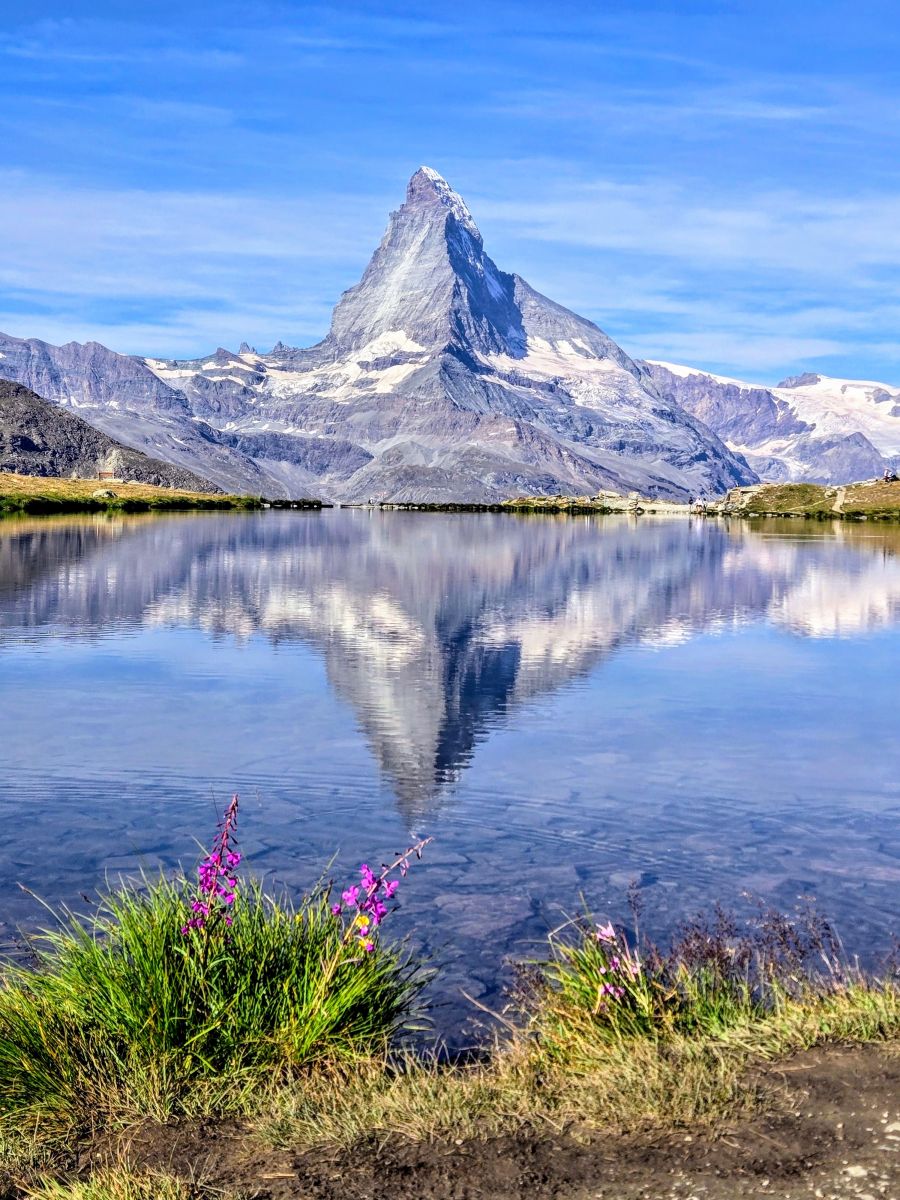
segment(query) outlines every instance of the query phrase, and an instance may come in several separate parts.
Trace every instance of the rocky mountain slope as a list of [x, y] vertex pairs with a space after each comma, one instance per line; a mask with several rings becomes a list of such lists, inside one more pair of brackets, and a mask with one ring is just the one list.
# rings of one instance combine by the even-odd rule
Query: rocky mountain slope
[[58, 347], [0, 336], [0, 371], [60, 403], [77, 406], [89, 420], [110, 435], [194, 470], [234, 490], [358, 500], [494, 501], [515, 493], [586, 493], [604, 488], [683, 498], [692, 492], [717, 492], [755, 480], [755, 473], [696, 418], [659, 393], [648, 368], [637, 365], [598, 327], [534, 291], [522, 278], [501, 271], [485, 253], [481, 236], [464, 202], [436, 172], [422, 167], [410, 180], [404, 205], [391, 216], [386, 234], [359, 283], [341, 296], [327, 338], [308, 350], [278, 345], [267, 355], [245, 346], [192, 361], [129, 358], [93, 344]]
[[119, 354], [95, 342], [54, 346], [37, 339], [24, 339], [0, 334], [0, 376], [25, 385], [44, 399], [76, 411], [88, 423], [119, 442], [199, 475], [225, 490], [254, 494], [288, 494], [251, 459], [221, 441], [215, 429], [195, 419], [184, 395], [161, 382], [140, 358]]
[[838, 484], [881, 475], [886, 466], [893, 467], [900, 463], [900, 389], [873, 382], [835, 379], [813, 373], [786, 379], [772, 389], [663, 361], [643, 363], [659, 392], [714, 430], [732, 450], [743, 456], [761, 477], [773, 481], [807, 481], [828, 484]]
[[217, 492], [217, 487], [192, 472], [122, 445], [77, 417], [42, 399], [29, 389], [10, 381], [0, 379], [0, 470], [26, 475], [89, 478], [96, 477], [100, 471], [111, 471], [123, 479], [159, 486], [202, 492]]

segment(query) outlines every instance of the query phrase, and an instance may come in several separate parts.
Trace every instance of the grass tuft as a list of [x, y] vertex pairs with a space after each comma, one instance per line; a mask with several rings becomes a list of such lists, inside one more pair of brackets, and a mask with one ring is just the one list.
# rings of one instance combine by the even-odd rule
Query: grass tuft
[[382, 1051], [407, 1020], [423, 978], [406, 954], [377, 945], [373, 953], [363, 954], [330, 913], [325, 892], [294, 905], [287, 899], [273, 900], [253, 881], [242, 888], [239, 917], [223, 936], [208, 940], [181, 932], [193, 893], [186, 882], [160, 879], [140, 887], [127, 887], [107, 898], [87, 921], [68, 914], [37, 942], [38, 969], [7, 965], [0, 988], [0, 1120], [17, 1123], [38, 1118], [72, 1123], [142, 1114], [164, 1119], [171, 1114], [237, 1110], [261, 1083], [322, 1061], [336, 1062]]

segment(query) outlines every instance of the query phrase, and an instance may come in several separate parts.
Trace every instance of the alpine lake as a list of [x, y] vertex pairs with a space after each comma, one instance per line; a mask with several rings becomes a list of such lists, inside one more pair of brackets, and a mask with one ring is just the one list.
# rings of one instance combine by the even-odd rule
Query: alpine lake
[[547, 932], [581, 909], [628, 922], [628, 886], [638, 889], [644, 928], [662, 940], [684, 919], [719, 902], [739, 911], [760, 901], [788, 911], [811, 897], [862, 961], [874, 964], [900, 926], [900, 526], [848, 522], [448, 514], [345, 510], [175, 516], [28, 518], [0, 521], [0, 932], [6, 952], [20, 953], [20, 936], [51, 921], [40, 901], [82, 909], [122, 875], [192, 866], [232, 793], [239, 792], [242, 866], [297, 894], [325, 876], [342, 885], [423, 835], [435, 839], [403, 882], [384, 933], [403, 935], [440, 970], [430, 990], [432, 1024], [452, 1043], [465, 1039], [483, 1009], [502, 1009], [515, 963], [541, 956]]

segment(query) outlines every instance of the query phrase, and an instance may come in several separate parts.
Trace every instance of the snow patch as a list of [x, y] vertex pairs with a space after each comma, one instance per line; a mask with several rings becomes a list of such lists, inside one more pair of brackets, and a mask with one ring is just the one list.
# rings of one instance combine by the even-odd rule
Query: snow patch
[[486, 356], [485, 361], [496, 369], [541, 378], [592, 379], [617, 373], [631, 377], [614, 359], [588, 356], [566, 339], [553, 343], [538, 336], [530, 336], [527, 341], [527, 354], [520, 359], [507, 355], [496, 355]]
[[415, 341], [402, 329], [386, 331], [367, 343], [354, 353], [354, 361], [361, 362], [384, 357], [393, 353], [403, 352], [408, 353], [421, 353], [426, 352], [426, 347]]

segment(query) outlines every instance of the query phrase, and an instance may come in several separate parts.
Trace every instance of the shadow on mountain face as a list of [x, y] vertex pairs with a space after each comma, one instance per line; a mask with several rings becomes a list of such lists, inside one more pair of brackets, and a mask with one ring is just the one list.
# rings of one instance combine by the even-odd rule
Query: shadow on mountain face
[[303, 642], [321, 654], [333, 690], [350, 705], [411, 829], [428, 819], [483, 739], [516, 707], [562, 688], [628, 644], [672, 645], [702, 631], [764, 619], [800, 636], [830, 636], [886, 626], [900, 619], [900, 534], [879, 532], [877, 539], [846, 526], [761, 535], [744, 526], [666, 521], [520, 519], [512, 516], [430, 516], [346, 512], [295, 514], [0, 523], [0, 645], [13, 630], [63, 629], [65, 636], [98, 639], [119, 628], [189, 627], [217, 636]]

